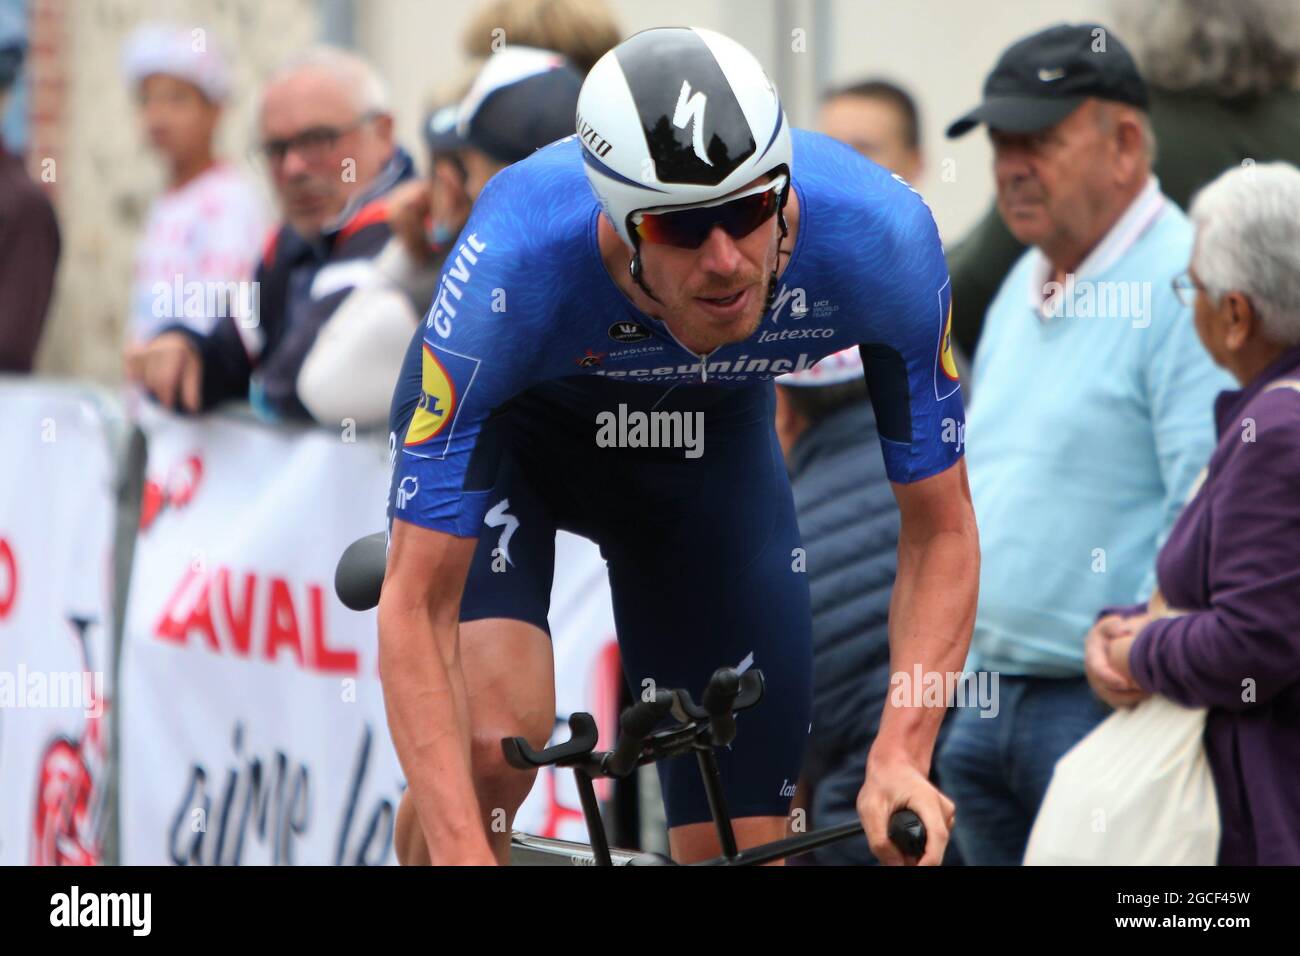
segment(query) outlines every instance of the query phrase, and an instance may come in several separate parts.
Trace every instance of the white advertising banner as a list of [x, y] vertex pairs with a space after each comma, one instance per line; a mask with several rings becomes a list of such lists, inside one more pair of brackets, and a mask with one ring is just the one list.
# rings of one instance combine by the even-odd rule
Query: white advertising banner
[[[568, 715], [576, 711], [585, 711], [594, 715], [600, 732], [599, 749], [611, 749], [617, 736], [618, 698], [622, 677], [605, 562], [594, 544], [574, 534], [557, 533], [555, 570], [549, 618], [551, 627], [556, 676], [557, 721], [551, 745], [568, 739]], [[516, 817], [514, 828], [534, 835], [585, 842], [587, 832], [572, 771], [544, 767]], [[610, 796], [611, 780], [597, 780], [596, 796], [604, 801]]]
[[[149, 409], [143, 415], [149, 446], [148, 483], [134, 563], [121, 670], [122, 701], [121, 844], [125, 864], [382, 864], [394, 862], [391, 833], [404, 779], [388, 734], [378, 673], [375, 611], [361, 614], [343, 608], [332, 591], [336, 559], [353, 539], [383, 528], [389, 469], [386, 446], [323, 429], [281, 430], [219, 416], [185, 421]], [[608, 643], [613, 634], [604, 566], [592, 544], [570, 538], [571, 560], [558, 559], [554, 609], [561, 709], [604, 704], [610, 696]], [[516, 826], [558, 829], [565, 791], [553, 796], [541, 778]], [[599, 583], [591, 579], [592, 560], [599, 567]]]
[[101, 863], [109, 719], [115, 719], [111, 673], [111, 550], [114, 513], [113, 459], [107, 411], [90, 390], [21, 381], [0, 382], [0, 443], [5, 457], [0, 472], [0, 865]]

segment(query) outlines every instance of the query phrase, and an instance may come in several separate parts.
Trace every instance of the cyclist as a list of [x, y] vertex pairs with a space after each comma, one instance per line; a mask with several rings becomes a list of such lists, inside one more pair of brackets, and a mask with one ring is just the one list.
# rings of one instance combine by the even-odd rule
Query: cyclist
[[[788, 127], [773, 85], [748, 50], [703, 28], [646, 30], [621, 43], [594, 65], [579, 94], [576, 131], [491, 179], [446, 263], [430, 312], [411, 344], [393, 401], [389, 556], [379, 611], [380, 666], [390, 727], [409, 785], [399, 810], [394, 844], [401, 862], [484, 863], [508, 857], [510, 822], [533, 780], [503, 763], [499, 738], [518, 734], [543, 747], [554, 722], [553, 665], [546, 621], [557, 527], [591, 537], [607, 560], [625, 677], [636, 693], [654, 686], [699, 689], [720, 664], [761, 667], [768, 681], [763, 704], [740, 717], [740, 735], [718, 759], [738, 844], [750, 847], [783, 836], [810, 719], [810, 601], [789, 485], [772, 424], [773, 376], [810, 367], [824, 355], [859, 344], [902, 524], [890, 630], [893, 673], [957, 672], [965, 660], [978, 588], [978, 545], [962, 457], [963, 410], [948, 338], [948, 278], [932, 214], [905, 182], [829, 138]], [[939, 862], [953, 818], [953, 804], [927, 781], [943, 707], [913, 707], [910, 693], [884, 712], [857, 803], [873, 850], [884, 863], [903, 862], [884, 832], [891, 811], [911, 806], [930, 832], [924, 863]], [[659, 766], [674, 858], [690, 862], [719, 852], [695, 762], [677, 757]]]

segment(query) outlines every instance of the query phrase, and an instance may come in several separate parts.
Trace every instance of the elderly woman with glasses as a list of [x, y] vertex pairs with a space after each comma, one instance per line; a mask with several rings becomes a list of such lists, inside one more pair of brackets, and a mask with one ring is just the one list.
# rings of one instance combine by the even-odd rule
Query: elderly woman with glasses
[[1195, 327], [1209, 355], [1240, 382], [1241, 389], [1220, 393], [1213, 408], [1219, 439], [1198, 491], [1194, 492], [1157, 558], [1158, 590], [1148, 604], [1105, 611], [1088, 638], [1084, 660], [1091, 685], [1112, 706], [1129, 706], [1153, 693], [1188, 706], [1209, 708], [1204, 741], [1217, 792], [1221, 819], [1220, 864], [1300, 864], [1300, 170], [1286, 163], [1244, 164], [1222, 174], [1198, 195], [1190, 212], [1197, 231], [1191, 267], [1174, 285], [1194, 310]]

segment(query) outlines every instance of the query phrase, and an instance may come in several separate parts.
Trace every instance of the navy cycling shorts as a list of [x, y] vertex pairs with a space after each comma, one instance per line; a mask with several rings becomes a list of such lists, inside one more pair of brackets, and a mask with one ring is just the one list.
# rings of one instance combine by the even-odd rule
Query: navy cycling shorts
[[[462, 599], [461, 620], [507, 618], [528, 622], [546, 631], [557, 528], [575, 532], [597, 543], [608, 565], [617, 634], [625, 677], [635, 696], [651, 678], [659, 688], [686, 688], [697, 701], [711, 674], [719, 667], [749, 665], [762, 669], [767, 687], [761, 703], [738, 716], [736, 741], [716, 752], [730, 816], [786, 816], [798, 777], [811, 717], [811, 629], [808, 585], [788, 477], [773, 428], [772, 386], [767, 383], [735, 390], [701, 386], [673, 389], [587, 378], [546, 383], [520, 394], [486, 423], [470, 472], [494, 475], [488, 510]], [[598, 411], [617, 412], [620, 403], [632, 410], [702, 413], [703, 441], [700, 457], [688, 458], [682, 448], [599, 447], [596, 440]], [[693, 754], [658, 763], [669, 827], [712, 819]], [[493, 558], [512, 522], [500, 520], [503, 513], [518, 520], [506, 541], [507, 571], [493, 572]]]

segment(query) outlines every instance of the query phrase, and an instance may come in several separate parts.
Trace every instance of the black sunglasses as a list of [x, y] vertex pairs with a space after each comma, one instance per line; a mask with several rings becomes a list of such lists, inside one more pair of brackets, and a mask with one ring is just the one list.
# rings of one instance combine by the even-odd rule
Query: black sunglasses
[[715, 227], [720, 227], [735, 240], [751, 233], [776, 213], [788, 180], [786, 174], [779, 174], [772, 180], [736, 197], [688, 206], [663, 207], [638, 211], [629, 216], [630, 229], [643, 241], [693, 249], [703, 244]]

